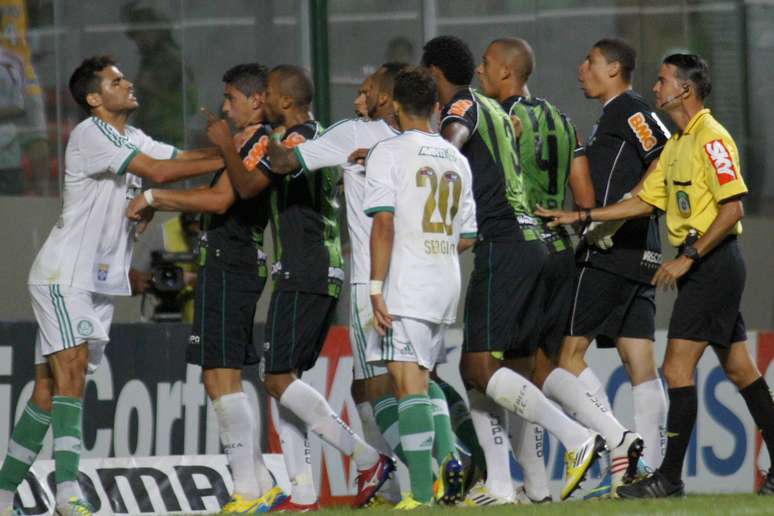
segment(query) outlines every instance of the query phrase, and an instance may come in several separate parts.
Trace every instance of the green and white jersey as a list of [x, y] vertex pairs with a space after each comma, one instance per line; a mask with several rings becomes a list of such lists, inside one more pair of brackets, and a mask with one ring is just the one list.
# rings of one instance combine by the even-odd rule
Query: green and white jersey
[[29, 285], [61, 284], [106, 295], [131, 295], [128, 274], [134, 242], [134, 230], [136, 223], [126, 218], [128, 203], [141, 191], [141, 179], [126, 171], [128, 165], [137, 154], [144, 153], [155, 159], [172, 159], [177, 152], [174, 147], [154, 140], [137, 128], [127, 126], [123, 134], [105, 121], [93, 116], [78, 124], [71, 133], [66, 150], [63, 207], [59, 222], [55, 225], [33, 263], [28, 280]]
[[389, 269], [384, 286], [385, 301], [391, 314], [436, 323], [454, 323], [461, 286], [461, 278], [457, 247], [460, 238], [476, 238], [476, 207], [472, 192], [472, 177], [467, 159], [453, 146], [438, 135], [410, 129], [399, 136], [379, 142], [370, 152], [366, 166], [366, 185], [365, 212], [370, 215], [385, 211], [394, 213], [394, 239]]
[[[544, 99], [514, 96], [505, 100], [502, 105], [506, 112], [519, 118], [522, 125], [522, 131], [518, 144], [518, 151], [527, 200], [530, 210], [539, 205], [551, 209], [562, 209], [564, 204], [571, 164], [574, 157], [584, 151], [579, 145], [576, 130], [567, 117], [553, 105]], [[546, 240], [558, 251], [569, 247], [570, 243], [569, 237], [563, 227], [551, 229], [544, 225]]]

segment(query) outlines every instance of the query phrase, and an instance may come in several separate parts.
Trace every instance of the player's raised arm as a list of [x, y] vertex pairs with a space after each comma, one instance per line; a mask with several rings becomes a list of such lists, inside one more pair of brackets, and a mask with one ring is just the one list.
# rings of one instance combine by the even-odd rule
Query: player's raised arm
[[212, 187], [187, 190], [150, 189], [132, 201], [127, 210], [127, 217], [133, 220], [140, 220], [144, 210], [150, 207], [157, 211], [176, 211], [194, 213], [207, 213], [224, 214], [234, 202], [236, 197], [227, 173], [222, 175]]
[[127, 168], [131, 173], [154, 182], [164, 184], [202, 175], [218, 170], [225, 165], [222, 157], [215, 157], [185, 160], [175, 159], [158, 160], [139, 151], [129, 163]]

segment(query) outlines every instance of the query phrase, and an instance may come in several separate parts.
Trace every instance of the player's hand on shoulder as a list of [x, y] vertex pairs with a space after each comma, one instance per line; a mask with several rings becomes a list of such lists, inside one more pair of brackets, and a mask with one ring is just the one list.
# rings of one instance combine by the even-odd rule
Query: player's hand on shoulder
[[371, 297], [372, 306], [374, 317], [374, 325], [379, 335], [384, 336], [389, 328], [391, 328], [392, 320], [386, 305], [384, 298], [382, 294], [373, 294]]
[[350, 163], [354, 163], [362, 165], [365, 165], [365, 161], [370, 149], [365, 148], [361, 148], [354, 151], [349, 155], [348, 160]]
[[515, 115], [510, 115], [511, 124], [514, 132], [515, 139], [518, 140], [522, 134], [523, 128], [522, 123], [519, 117]]

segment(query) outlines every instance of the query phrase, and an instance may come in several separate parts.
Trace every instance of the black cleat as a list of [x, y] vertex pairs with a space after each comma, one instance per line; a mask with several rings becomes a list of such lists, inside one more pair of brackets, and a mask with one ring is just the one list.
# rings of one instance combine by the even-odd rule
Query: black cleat
[[758, 492], [759, 495], [766, 496], [770, 496], [774, 495], [774, 468], [771, 468], [765, 478], [765, 482], [761, 487]]
[[657, 470], [650, 476], [642, 480], [626, 485], [618, 487], [617, 492], [618, 497], [625, 499], [659, 498], [672, 497], [681, 497], [685, 496], [684, 483], [672, 484], [661, 472]]

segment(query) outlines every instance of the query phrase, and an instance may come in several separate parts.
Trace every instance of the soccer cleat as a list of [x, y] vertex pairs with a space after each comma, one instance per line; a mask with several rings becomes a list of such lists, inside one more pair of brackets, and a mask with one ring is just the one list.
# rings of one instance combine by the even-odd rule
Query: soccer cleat
[[56, 505], [55, 514], [59, 516], [92, 516], [93, 510], [90, 504], [86, 501], [73, 496], [68, 501], [65, 505]]
[[413, 498], [412, 494], [409, 494], [398, 503], [394, 508], [396, 510], [411, 510], [431, 507], [431, 503], [424, 503], [417, 500]]
[[520, 485], [516, 490], [516, 497], [517, 503], [522, 504], [542, 504], [554, 502], [552, 498], [549, 493], [549, 495], [541, 499], [533, 499], [527, 494], [525, 485]]
[[357, 477], [357, 483], [358, 491], [353, 502], [353, 507], [357, 508], [367, 506], [378, 491], [396, 468], [394, 459], [380, 452], [378, 461], [373, 466], [366, 470], [361, 470]]
[[667, 479], [658, 469], [650, 477], [630, 484], [619, 487], [617, 491], [617, 497], [624, 499], [659, 498], [672, 497], [681, 497], [685, 495], [683, 481], [675, 485]]
[[481, 480], [485, 478], [486, 474], [486, 470], [479, 468], [472, 460], [463, 471], [463, 497], [468, 494], [473, 487]]
[[761, 487], [758, 492], [759, 495], [770, 496], [774, 495], [774, 468], [771, 468], [765, 478], [765, 481]]
[[439, 467], [439, 476], [434, 485], [435, 502], [438, 504], [453, 505], [459, 502], [463, 499], [463, 470], [461, 462], [450, 453], [442, 462]]
[[253, 514], [257, 513], [260, 506], [259, 498], [251, 499], [247, 499], [238, 494], [233, 494], [230, 500], [221, 509], [220, 514]]
[[639, 462], [644, 446], [644, 442], [640, 435], [633, 432], [626, 431], [623, 436], [621, 443], [610, 451], [610, 463], [611, 495], [615, 498], [617, 488], [625, 484], [631, 483], [637, 476]]
[[366, 507], [370, 508], [381, 508], [385, 509], [387, 508], [394, 507], [396, 504], [387, 499], [384, 495], [380, 494], [376, 494], [369, 503]]
[[579, 487], [589, 469], [599, 457], [600, 453], [606, 449], [604, 440], [598, 433], [593, 433], [580, 447], [569, 451], [565, 454], [566, 474], [566, 482], [561, 492], [561, 500], [564, 501]]
[[259, 504], [258, 513], [269, 512], [276, 506], [284, 502], [289, 497], [279, 486], [275, 486], [256, 500]]
[[503, 498], [490, 493], [483, 482], [478, 482], [468, 493], [462, 503], [464, 506], [471, 507], [478, 507], [489, 506], [506, 505], [514, 503], [516, 499], [507, 498]]
[[312, 504], [297, 504], [292, 501], [291, 497], [287, 497], [280, 503], [275, 505], [269, 512], [312, 512], [320, 509], [320, 505], [317, 501]]

